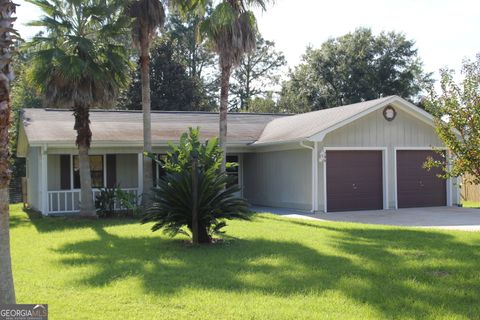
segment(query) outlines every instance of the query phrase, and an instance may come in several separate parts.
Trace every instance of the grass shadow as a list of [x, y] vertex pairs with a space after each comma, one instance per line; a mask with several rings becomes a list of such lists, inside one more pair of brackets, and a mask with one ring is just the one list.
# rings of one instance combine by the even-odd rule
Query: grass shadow
[[26, 226], [33, 225], [38, 232], [43, 233], [80, 229], [95, 227], [97, 228], [101, 226], [104, 227], [125, 225], [132, 224], [138, 224], [140, 220], [139, 218], [126, 217], [113, 219], [114, 218], [100, 219], [84, 219], [80, 217], [72, 216], [68, 216], [54, 217], [44, 216], [39, 212], [35, 210], [27, 208], [20, 209], [26, 215], [18, 214], [12, 214], [10, 218], [10, 227], [14, 228], [22, 226]]
[[[236, 239], [229, 236], [225, 242], [213, 245], [202, 245], [197, 247], [185, 244], [183, 240], [175, 239], [168, 240], [154, 237], [122, 238], [107, 232], [102, 228], [93, 228], [101, 239], [72, 243], [61, 247], [57, 252], [68, 255], [75, 252], [74, 256], [62, 258], [61, 262], [67, 266], [92, 265], [98, 273], [80, 280], [80, 284], [101, 287], [125, 276], [136, 276], [140, 278], [146, 291], [154, 294], [165, 295], [173, 294], [186, 287], [218, 289], [228, 291], [256, 291], [286, 295], [325, 289], [332, 286], [335, 279], [329, 276], [328, 270], [335, 266], [344, 272], [351, 271], [353, 267], [346, 258], [322, 254], [313, 249], [298, 243], [260, 239]], [[313, 267], [314, 271], [308, 271]]]
[[372, 305], [387, 318], [395, 318], [402, 315], [408, 318], [428, 317], [437, 310], [465, 317], [472, 317], [480, 311], [477, 303], [480, 286], [475, 276], [480, 258], [478, 252], [480, 246], [457, 241], [452, 234], [422, 230], [368, 227], [364, 228], [353, 225], [349, 227], [337, 227], [332, 223], [325, 224], [256, 216], [258, 220], [271, 219], [290, 225], [294, 232], [306, 234], [304, 229], [314, 228], [314, 232], [328, 233], [329, 241], [334, 243], [335, 249], [333, 253], [298, 241], [260, 238], [236, 239], [212, 246], [188, 247], [179, 239], [167, 239], [155, 237], [122, 237], [106, 231], [102, 223], [90, 226], [98, 234], [98, 239], [72, 242], [54, 250], [62, 256], [60, 263], [67, 267], [89, 266], [96, 272], [75, 280], [76, 285], [100, 287], [128, 277], [137, 277], [146, 292], [162, 296], [175, 294], [186, 288], [212, 289], [239, 292], [258, 292], [285, 296], [314, 293], [319, 295], [323, 292], [334, 290], [360, 303]]

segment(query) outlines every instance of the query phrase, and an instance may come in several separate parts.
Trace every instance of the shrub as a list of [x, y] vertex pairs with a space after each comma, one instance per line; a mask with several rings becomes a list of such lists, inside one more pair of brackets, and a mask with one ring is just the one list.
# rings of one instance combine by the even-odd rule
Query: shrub
[[99, 217], [107, 217], [113, 215], [115, 210], [114, 211], [116, 194], [117, 187], [113, 187], [111, 188], [106, 188], [100, 189], [100, 193], [96, 195], [95, 202], [95, 206]]
[[[134, 216], [138, 215], [139, 209], [138, 204], [138, 200], [136, 195], [123, 190], [122, 190], [119, 185], [109, 188], [105, 188], [101, 189], [99, 194], [97, 194], [95, 201], [95, 206], [99, 217], [108, 217], [113, 216], [117, 214], [122, 215], [130, 215]], [[118, 209], [116, 211], [114, 206], [117, 205]]]
[[[171, 150], [167, 155], [162, 164], [166, 170], [166, 175], [161, 178], [153, 193], [153, 201], [144, 218], [142, 223], [153, 222], [152, 232], [162, 229], [165, 233], [171, 236], [181, 233], [189, 235], [183, 228], [187, 227], [192, 233], [193, 220], [192, 216], [194, 200], [192, 176], [196, 173], [198, 189], [197, 199], [198, 225], [198, 242], [203, 243], [211, 243], [213, 234], [221, 233], [221, 229], [226, 226], [226, 219], [249, 219], [248, 203], [243, 199], [235, 195], [240, 189], [238, 185], [227, 186], [231, 178], [225, 173], [219, 172], [223, 154], [216, 138], [201, 144], [199, 138], [199, 130], [190, 128], [188, 133], [182, 135], [178, 146], [170, 145]], [[196, 172], [192, 168], [193, 159], [197, 159], [198, 165]]]
[[134, 217], [139, 215], [141, 211], [139, 205], [138, 206], [139, 201], [138, 196], [130, 192], [125, 191], [119, 188], [117, 188], [115, 196], [122, 210], [126, 210], [128, 214], [129, 212]]

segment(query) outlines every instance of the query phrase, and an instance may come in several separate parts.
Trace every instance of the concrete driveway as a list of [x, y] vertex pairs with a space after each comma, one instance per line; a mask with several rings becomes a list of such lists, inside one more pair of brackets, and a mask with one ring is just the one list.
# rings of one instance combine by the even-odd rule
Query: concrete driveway
[[473, 231], [480, 231], [480, 209], [453, 207], [441, 207], [415, 208], [392, 210], [382, 210], [364, 211], [325, 213], [319, 213], [313, 214], [309, 212], [260, 207], [253, 208], [255, 212], [266, 212], [281, 215], [286, 217], [308, 219], [323, 221], [331, 221], [354, 222], [372, 224], [417, 227], [435, 228], [456, 230]]

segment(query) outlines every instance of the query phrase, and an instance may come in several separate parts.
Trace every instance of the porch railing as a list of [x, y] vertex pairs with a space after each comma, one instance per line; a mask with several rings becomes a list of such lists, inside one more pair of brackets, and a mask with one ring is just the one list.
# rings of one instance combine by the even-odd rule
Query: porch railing
[[[80, 211], [80, 207], [81, 195], [80, 190], [63, 190], [59, 191], [47, 191], [48, 203], [48, 210], [47, 214], [64, 213], [75, 213]], [[126, 192], [134, 195], [138, 199], [138, 188], [122, 188], [122, 190]], [[128, 209], [121, 205], [117, 200], [114, 205], [114, 210], [123, 210]], [[93, 189], [92, 191], [94, 202], [96, 197], [102, 191], [99, 189]]]

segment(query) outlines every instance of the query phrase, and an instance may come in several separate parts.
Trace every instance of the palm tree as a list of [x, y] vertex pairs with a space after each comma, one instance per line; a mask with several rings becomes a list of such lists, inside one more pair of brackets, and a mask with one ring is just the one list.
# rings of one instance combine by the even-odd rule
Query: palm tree
[[[233, 68], [239, 64], [244, 54], [252, 52], [256, 46], [257, 25], [255, 17], [252, 11], [247, 10], [248, 6], [258, 6], [265, 10], [267, 1], [263, 0], [223, 0], [203, 22], [200, 26], [200, 34], [205, 36], [210, 43], [212, 48], [219, 55], [219, 65], [221, 73], [220, 109], [219, 122], [219, 144], [226, 156], [228, 98], [230, 82], [230, 76]], [[221, 168], [222, 172], [225, 171], [225, 155]]]
[[15, 13], [16, 4], [8, 0], [0, 0], [0, 105], [0, 304], [15, 304], [15, 294], [11, 262], [10, 246], [9, 225], [10, 221], [9, 212], [9, 186], [11, 174], [10, 167], [9, 144], [9, 129], [11, 109], [10, 108], [10, 84], [13, 77], [10, 64], [13, 41], [12, 40], [17, 33], [13, 28], [13, 21], [16, 19], [11, 16]]
[[[162, 3], [158, 0], [138, 0], [132, 2], [129, 6], [129, 15], [133, 18], [132, 35], [133, 44], [139, 50], [140, 60], [142, 95], [143, 124], [144, 146], [144, 152], [148, 153], [152, 153], [151, 120], [150, 72], [149, 64], [150, 60], [149, 52], [150, 46], [158, 28], [164, 25], [166, 18], [165, 11]], [[143, 156], [143, 195], [142, 199], [145, 204], [149, 199], [150, 191], [153, 186], [153, 180], [152, 159], [147, 156]]]
[[104, 108], [112, 105], [120, 89], [128, 85], [128, 76], [131, 65], [125, 43], [125, 35], [131, 20], [124, 16], [119, 2], [115, 0], [27, 0], [42, 9], [45, 15], [40, 20], [32, 22], [31, 25], [42, 26], [46, 32], [35, 37], [25, 46], [32, 58], [28, 72], [29, 78], [43, 93], [45, 104], [51, 107], [72, 108], [75, 121], [74, 128], [77, 132], [76, 143], [78, 147], [81, 191], [80, 216], [96, 216], [93, 199], [89, 158], [89, 151], [92, 135], [90, 128], [89, 110], [93, 107]]

